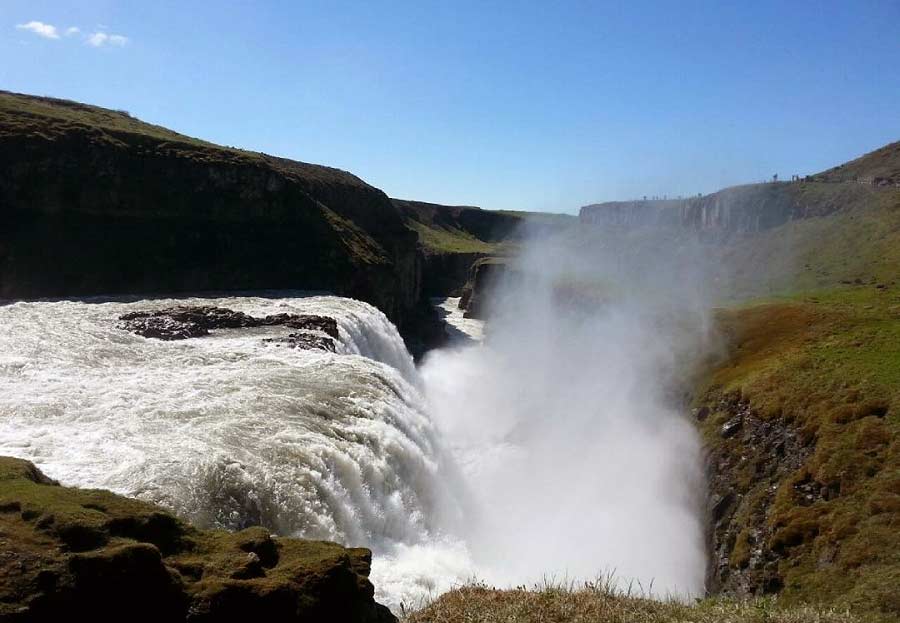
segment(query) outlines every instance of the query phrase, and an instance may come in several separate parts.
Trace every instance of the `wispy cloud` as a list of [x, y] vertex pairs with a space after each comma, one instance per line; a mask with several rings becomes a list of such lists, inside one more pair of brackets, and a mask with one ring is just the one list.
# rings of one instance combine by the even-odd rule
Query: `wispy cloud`
[[29, 31], [39, 36], [50, 39], [59, 39], [59, 34], [55, 26], [38, 21], [31, 21], [27, 23], [15, 25], [17, 29], [22, 30]]
[[93, 47], [102, 47], [108, 45], [122, 47], [128, 43], [128, 38], [122, 35], [116, 34], [110, 34], [100, 31], [91, 34], [87, 37], [86, 42]]
[[82, 34], [82, 30], [76, 26], [71, 26], [61, 31], [54, 25], [35, 20], [25, 23], [16, 25], [16, 29], [30, 32], [41, 37], [55, 40], [61, 38], [61, 34], [68, 38], [74, 37], [83, 40], [85, 44], [96, 48], [109, 47], [123, 47], [129, 43], [129, 38], [120, 34], [107, 33], [105, 26], [98, 25], [94, 32]]

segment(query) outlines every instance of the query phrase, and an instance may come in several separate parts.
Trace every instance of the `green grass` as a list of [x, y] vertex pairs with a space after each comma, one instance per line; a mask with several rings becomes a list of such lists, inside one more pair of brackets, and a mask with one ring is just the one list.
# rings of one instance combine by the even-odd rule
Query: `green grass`
[[[763, 511], [772, 535], [765, 547], [788, 551], [778, 570], [784, 579], [783, 599], [788, 603], [815, 602], [835, 604], [900, 617], [900, 502], [900, 287], [878, 288], [866, 284], [786, 297], [774, 302], [746, 304], [719, 312], [719, 326], [728, 345], [728, 354], [713, 366], [699, 391], [696, 406], [708, 405], [713, 413], [700, 427], [707, 448], [728, 447], [731, 454], [747, 458], [731, 475], [737, 493], [748, 498], [766, 499], [759, 487], [768, 485], [756, 476], [756, 463], [773, 457], [756, 457], [754, 448], [721, 437], [718, 430], [730, 415], [721, 409], [723, 396], [740, 395], [762, 420], [782, 418], [814, 448], [799, 468], [778, 482], [773, 503]], [[835, 497], [802, 503], [796, 484], [810, 481], [839, 492]], [[741, 543], [736, 543], [731, 555], [734, 567], [743, 565]], [[833, 560], [821, 562], [828, 551]], [[751, 500], [743, 508], [754, 508]]]
[[832, 182], [853, 180], [857, 178], [867, 180], [878, 177], [900, 183], [900, 142], [894, 142], [847, 163], [837, 166], [813, 177]]
[[756, 297], [784, 295], [835, 287], [858, 281], [868, 283], [900, 283], [900, 189], [877, 189], [857, 184], [823, 184], [794, 184], [801, 204], [808, 205], [813, 213], [818, 212], [828, 215], [796, 220], [775, 229], [737, 239], [715, 252], [712, 260], [722, 267], [716, 275], [725, 298], [735, 301]]
[[744, 601], [725, 599], [707, 599], [694, 603], [650, 599], [631, 592], [618, 590], [607, 579], [578, 586], [547, 583], [530, 589], [524, 587], [502, 590], [476, 583], [449, 591], [419, 610], [402, 617], [403, 623], [681, 623], [859, 623], [875, 619], [858, 617], [840, 609], [804, 606], [786, 606], [773, 599], [761, 599]]
[[414, 220], [408, 220], [407, 226], [419, 234], [420, 243], [429, 253], [474, 253], [489, 254], [500, 253], [504, 248], [504, 243], [480, 240], [470, 233], [460, 229], [451, 229], [428, 225]]
[[30, 137], [56, 142], [63, 141], [72, 135], [88, 136], [93, 143], [110, 147], [151, 150], [156, 153], [213, 164], [229, 164], [245, 166], [268, 167], [292, 178], [301, 178], [309, 183], [330, 183], [337, 182], [357, 186], [367, 186], [363, 181], [349, 173], [334, 168], [289, 160], [251, 151], [222, 146], [175, 132], [166, 128], [141, 121], [124, 112], [66, 100], [0, 91], [0, 138]]

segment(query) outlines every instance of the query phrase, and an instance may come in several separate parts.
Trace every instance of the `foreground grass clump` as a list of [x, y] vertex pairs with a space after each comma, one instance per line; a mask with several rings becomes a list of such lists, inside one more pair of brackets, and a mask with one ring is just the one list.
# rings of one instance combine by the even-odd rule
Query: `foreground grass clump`
[[603, 582], [596, 584], [590, 583], [580, 587], [554, 586], [500, 590], [479, 583], [447, 592], [419, 611], [409, 614], [403, 619], [404, 623], [617, 623], [861, 623], [867, 620], [836, 610], [804, 606], [782, 607], [773, 599], [739, 601], [724, 599], [709, 599], [690, 604], [631, 596], [610, 587], [608, 583]]

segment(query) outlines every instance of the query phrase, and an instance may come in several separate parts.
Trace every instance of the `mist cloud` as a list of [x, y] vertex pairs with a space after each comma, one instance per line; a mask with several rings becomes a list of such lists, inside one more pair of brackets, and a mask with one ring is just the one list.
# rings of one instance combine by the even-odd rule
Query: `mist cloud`
[[704, 493], [699, 440], [685, 415], [678, 383], [698, 353], [710, 343], [705, 273], [701, 247], [679, 235], [657, 231], [634, 238], [623, 232], [585, 240], [584, 236], [531, 240], [494, 290], [487, 342], [480, 347], [435, 351], [422, 366], [432, 412], [476, 496], [475, 510], [461, 530], [480, 571], [489, 582], [512, 584], [539, 581], [545, 576], [586, 580], [614, 570], [621, 580], [635, 579], [658, 594], [702, 594], [706, 566], [702, 512]]

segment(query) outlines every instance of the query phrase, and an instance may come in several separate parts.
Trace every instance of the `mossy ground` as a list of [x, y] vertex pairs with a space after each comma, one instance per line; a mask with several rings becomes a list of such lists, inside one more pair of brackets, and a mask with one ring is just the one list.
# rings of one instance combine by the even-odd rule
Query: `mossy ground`
[[0, 619], [30, 621], [59, 620], [62, 612], [75, 619], [89, 612], [98, 620], [185, 620], [189, 611], [193, 620], [233, 620], [253, 614], [268, 620], [290, 620], [308, 615], [309, 620], [392, 621], [384, 608], [375, 605], [369, 579], [370, 551], [350, 549], [328, 542], [272, 538], [267, 530], [258, 527], [236, 532], [197, 530], [153, 505], [100, 490], [82, 490], [57, 486], [26, 461], [0, 457]]
[[[721, 434], [722, 426], [733, 415], [720, 408], [723, 396], [739, 395], [762, 420], [782, 420], [798, 433], [812, 451], [799, 468], [780, 482], [764, 517], [773, 536], [764, 546], [785, 554], [778, 570], [784, 580], [782, 599], [789, 603], [812, 602], [837, 604], [900, 617], [900, 331], [900, 287], [870, 284], [845, 287], [720, 310], [719, 324], [727, 344], [727, 355], [716, 364], [698, 393], [697, 406], [709, 405], [713, 412], [700, 425], [706, 446], [714, 451], [731, 443], [728, 452], [745, 454], [747, 458], [732, 478], [740, 494], [759, 497], [755, 450]], [[731, 554], [731, 564], [738, 568], [747, 563], [747, 543], [738, 536]], [[830, 495], [810, 497], [804, 494], [810, 484]]]

